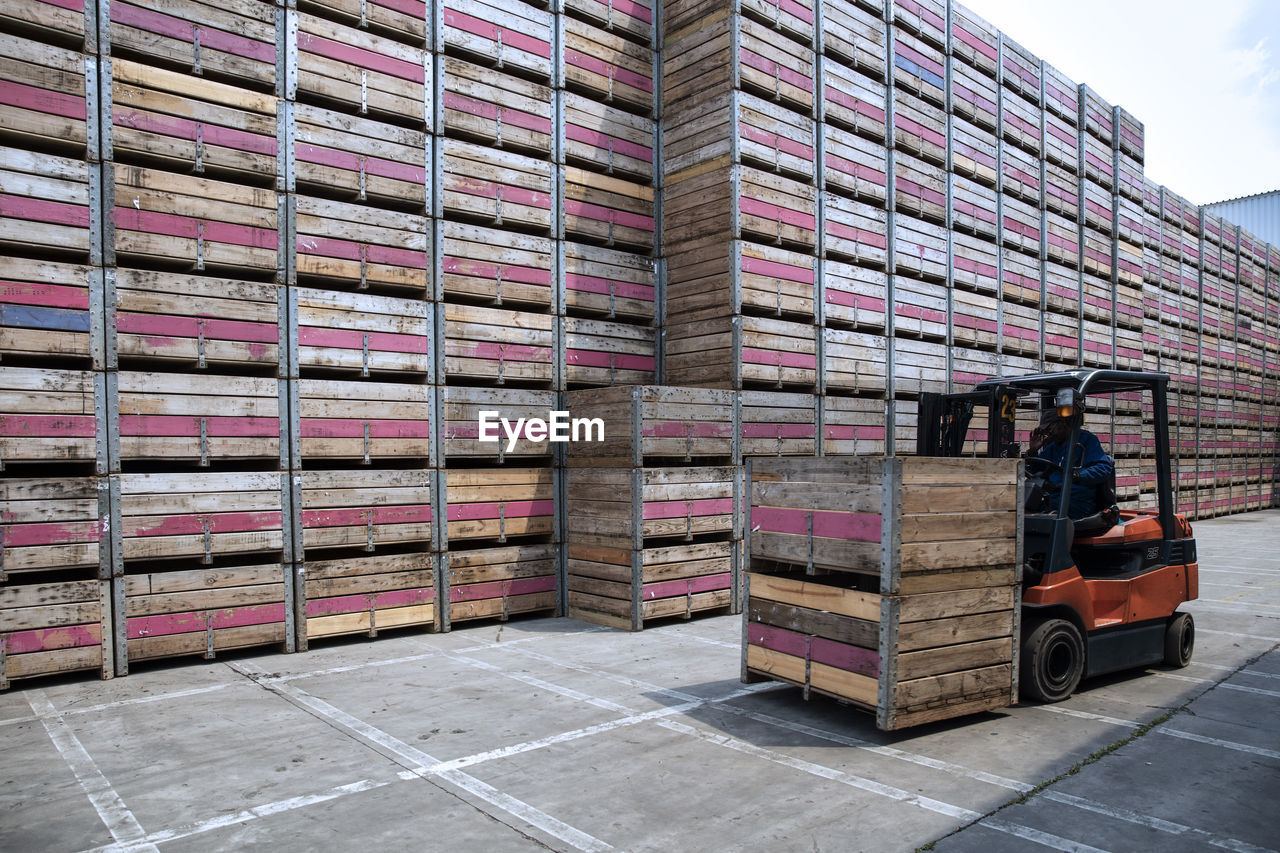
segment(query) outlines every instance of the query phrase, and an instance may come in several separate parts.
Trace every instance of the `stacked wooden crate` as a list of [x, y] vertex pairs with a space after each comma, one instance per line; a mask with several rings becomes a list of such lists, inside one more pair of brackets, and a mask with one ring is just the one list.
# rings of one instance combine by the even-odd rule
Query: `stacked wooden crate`
[[651, 386], [630, 386], [573, 391], [568, 394], [569, 410], [603, 421], [601, 440], [571, 444], [568, 458], [566, 540], [569, 616], [638, 632], [650, 620], [676, 616], [687, 618], [698, 612], [738, 612], [742, 528], [742, 470], [738, 461], [737, 413], [741, 404], [735, 391]]
[[869, 459], [758, 460], [749, 465], [750, 507], [742, 680], [772, 679], [792, 683], [875, 713], [878, 728], [890, 730], [1006, 706], [1016, 701], [1022, 519], [1021, 462], [1006, 460]]

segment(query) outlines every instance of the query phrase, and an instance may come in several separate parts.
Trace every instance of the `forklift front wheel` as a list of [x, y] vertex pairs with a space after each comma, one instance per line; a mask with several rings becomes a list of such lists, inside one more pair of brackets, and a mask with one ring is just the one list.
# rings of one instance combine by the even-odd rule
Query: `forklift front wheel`
[[1078, 685], [1084, 673], [1084, 644], [1079, 631], [1071, 622], [1060, 619], [1049, 619], [1034, 628], [1024, 643], [1021, 655], [1019, 676], [1021, 692], [1025, 698], [1048, 703], [1058, 702], [1067, 699]]
[[1194, 621], [1191, 615], [1187, 613], [1177, 613], [1170, 620], [1166, 629], [1164, 648], [1164, 664], [1171, 667], [1182, 668], [1187, 666], [1191, 661], [1193, 655], [1195, 635]]

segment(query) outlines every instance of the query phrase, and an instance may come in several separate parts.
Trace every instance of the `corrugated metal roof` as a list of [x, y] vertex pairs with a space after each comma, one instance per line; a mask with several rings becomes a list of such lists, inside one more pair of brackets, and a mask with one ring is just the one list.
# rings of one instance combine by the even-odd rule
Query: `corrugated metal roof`
[[1218, 216], [1231, 223], [1243, 228], [1259, 238], [1274, 246], [1280, 247], [1280, 189], [1249, 196], [1218, 202], [1204, 206], [1204, 211]]

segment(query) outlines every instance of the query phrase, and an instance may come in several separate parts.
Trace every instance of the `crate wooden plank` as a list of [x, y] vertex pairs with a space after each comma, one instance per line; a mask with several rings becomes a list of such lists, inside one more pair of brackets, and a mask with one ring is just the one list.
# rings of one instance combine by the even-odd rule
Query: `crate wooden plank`
[[138, 0], [123, 2], [116, 1], [109, 5], [109, 40], [113, 56], [137, 57], [151, 65], [168, 66], [193, 75], [224, 79], [232, 84], [267, 92], [274, 92], [277, 72], [277, 19], [284, 11], [254, 0], [227, 0], [215, 3], [202, 0]]
[[699, 239], [711, 233], [722, 233], [731, 238], [754, 239], [768, 243], [811, 250], [815, 246], [817, 202], [816, 190], [811, 186], [748, 166], [731, 165], [668, 183], [664, 200], [664, 239], [668, 245]]
[[946, 223], [946, 178], [942, 169], [906, 154], [901, 154], [896, 157], [895, 170], [895, 198], [898, 211], [938, 223]]
[[[1002, 138], [1038, 158], [1043, 155], [1043, 141], [1041, 127], [1044, 117], [1042, 108], [1020, 97], [1011, 95], [1006, 92], [1002, 94], [1001, 125]], [[1011, 76], [1006, 74], [1005, 79], [1007, 83]]]
[[656, 274], [653, 260], [640, 255], [575, 242], [563, 242], [566, 309], [570, 312], [581, 312], [648, 324], [653, 322], [655, 314]]
[[1003, 319], [1000, 346], [1002, 352], [1034, 358], [1038, 357], [1042, 335], [1041, 328], [1041, 311], [1038, 306], [1005, 302], [1003, 306]]
[[[440, 389], [441, 439], [445, 458], [480, 458], [501, 464], [509, 457], [551, 458], [554, 446], [545, 435], [539, 440], [529, 424], [530, 419], [539, 419], [545, 426], [551, 413], [557, 409], [554, 392], [541, 390], [478, 388], [450, 386]], [[598, 417], [597, 413], [588, 408], [584, 417]], [[584, 446], [596, 447], [592, 441]], [[504, 426], [501, 419], [509, 422]]]
[[[617, 107], [604, 104], [568, 91], [563, 94], [564, 126], [564, 150], [567, 161], [610, 175], [621, 175], [648, 184], [654, 183], [658, 173], [655, 157], [657, 123], [655, 119], [635, 115]], [[670, 141], [664, 140], [664, 161], [674, 156]], [[684, 126], [671, 130], [673, 136]]]
[[1062, 315], [1079, 316], [1081, 291], [1078, 271], [1067, 267], [1051, 259], [1046, 265], [1045, 291], [1049, 315]]
[[12, 355], [73, 358], [98, 362], [102, 359], [95, 348], [91, 311], [97, 274], [92, 267], [6, 256], [0, 259], [0, 356]]
[[[958, 388], [969, 388], [998, 373], [996, 352], [960, 347], [955, 347], [952, 351], [952, 380]], [[971, 428], [969, 434], [972, 440], [984, 442], [987, 436], [985, 430]]]
[[304, 602], [305, 624], [301, 632], [305, 640], [352, 634], [376, 636], [379, 630], [412, 626], [432, 628], [436, 625], [435, 556], [430, 553], [407, 553], [326, 561], [309, 561], [305, 568], [305, 580], [299, 593]]
[[813, 0], [799, 0], [795, 3], [784, 0], [700, 0], [696, 2], [669, 3], [664, 6], [663, 22], [668, 34], [698, 25], [708, 17], [730, 14], [742, 14], [768, 26], [790, 39], [807, 45], [813, 41], [815, 16]]
[[351, 203], [298, 195], [288, 199], [294, 210], [296, 263], [299, 283], [336, 284], [361, 288], [380, 287], [425, 294], [429, 279], [429, 252], [431, 240], [426, 218], [419, 214], [377, 209]]
[[895, 122], [895, 147], [931, 163], [945, 166], [948, 145], [946, 116], [943, 110], [905, 92], [894, 90]]
[[604, 422], [604, 440], [574, 443], [568, 448], [570, 464], [593, 466], [641, 466], [646, 459], [725, 460], [734, 457], [734, 392], [697, 388], [639, 385], [575, 390], [568, 393], [566, 407], [587, 417], [598, 417]]
[[1053, 214], [1057, 214], [1073, 222], [1078, 220], [1080, 212], [1080, 202], [1079, 183], [1075, 175], [1055, 164], [1046, 162], [1045, 167], [1044, 200], [1045, 208]]
[[1081, 361], [1085, 366], [1107, 368], [1113, 367], [1114, 357], [1114, 349], [1112, 329], [1107, 323], [1084, 319], [1082, 327]]
[[947, 15], [947, 4], [941, 0], [893, 0], [892, 9], [893, 19], [896, 24], [913, 32], [922, 38], [943, 49], [947, 47], [946, 19]]
[[806, 254], [744, 241], [724, 241], [713, 238], [669, 248], [667, 262], [667, 317], [674, 322], [691, 322], [700, 318], [714, 318], [742, 311], [784, 317], [794, 317], [812, 321], [815, 316], [817, 275], [813, 257]]
[[1005, 302], [1015, 302], [1039, 308], [1041, 302], [1040, 265], [1037, 259], [1007, 248], [1002, 250], [1002, 263], [1001, 296]]
[[1041, 61], [1025, 48], [1005, 36], [1002, 40], [1003, 81], [1004, 87], [1017, 94], [1030, 103], [1040, 104], [1041, 77], [1040, 72]]
[[564, 170], [564, 227], [566, 235], [573, 238], [595, 241], [610, 247], [619, 246], [644, 251], [652, 251], [656, 226], [654, 192], [652, 187], [615, 176], [606, 176], [568, 165]]
[[557, 583], [554, 545], [549, 542], [488, 548], [453, 550], [444, 558], [449, 584], [448, 616], [451, 622], [490, 617], [506, 618], [512, 614], [555, 609]]
[[1070, 128], [1077, 128], [1079, 120], [1079, 87], [1064, 74], [1052, 66], [1044, 64], [1044, 104], [1047, 110], [1063, 120]]
[[509, 70], [545, 82], [551, 78], [552, 62], [553, 20], [550, 12], [525, 4], [506, 4], [489, 0], [447, 0], [438, 6], [436, 28], [436, 53], [457, 53], [503, 70]]
[[822, 97], [819, 105], [822, 119], [826, 122], [846, 129], [875, 141], [884, 142], [886, 134], [886, 86], [879, 80], [832, 62], [825, 62], [822, 66]]
[[279, 642], [292, 649], [292, 638], [288, 637], [286, 579], [285, 566], [279, 564], [128, 575], [116, 581], [124, 585], [124, 632], [129, 662], [188, 654], [200, 654], [211, 660], [221, 651]]
[[280, 553], [285, 547], [281, 474], [273, 473], [225, 472], [180, 473], [127, 473], [119, 476], [122, 523], [122, 556], [126, 566], [137, 560], [198, 560], [205, 563], [224, 556], [254, 553]]
[[953, 300], [953, 309], [951, 326], [953, 339], [957, 345], [975, 348], [993, 350], [997, 348], [999, 336], [999, 306], [996, 296], [984, 293], [978, 293], [955, 290]]
[[570, 385], [646, 384], [655, 381], [657, 376], [657, 339], [655, 330], [630, 324], [596, 318], [566, 317], [563, 321], [565, 340], [564, 361], [564, 381]]
[[87, 476], [59, 479], [17, 478], [0, 481], [0, 496], [5, 507], [0, 514], [0, 546], [0, 576], [12, 581], [32, 572], [87, 570], [100, 577], [109, 576], [108, 545], [109, 526], [103, 524], [107, 509], [105, 485]]
[[6, 33], [0, 33], [0, 133], [12, 144], [43, 151], [63, 150], [83, 158], [96, 157], [88, 121], [90, 97], [96, 97], [93, 62], [78, 51], [47, 45]]
[[1002, 212], [1002, 244], [1032, 257], [1039, 257], [1042, 234], [1041, 211], [1036, 207], [1021, 200], [1007, 196], [1003, 199]]
[[300, 430], [300, 452], [303, 460], [353, 460], [367, 464], [376, 459], [429, 459], [431, 454], [430, 439], [431, 387], [421, 384], [323, 379], [300, 379], [298, 383]]
[[[1083, 265], [1086, 275], [1086, 294], [1097, 294], [1109, 303], [1111, 290], [1110, 283], [1113, 267], [1111, 251], [1111, 238], [1100, 236], [1086, 228], [1084, 232], [1083, 253]], [[1089, 278], [1098, 279], [1091, 286]], [[1109, 306], [1103, 309], [1109, 311]], [[1106, 293], [1105, 297], [1100, 295]]]
[[994, 241], [983, 237], [977, 237], [957, 232], [952, 234], [952, 254], [951, 258], [952, 282], [957, 287], [980, 293], [995, 293], [999, 287], [998, 270], [1000, 248]]
[[443, 139], [441, 143], [443, 165], [442, 210], [445, 215], [469, 219], [478, 219], [494, 226], [535, 229], [543, 233], [549, 232], [552, 221], [552, 181], [550, 164], [530, 157], [451, 139]]
[[874, 270], [832, 260], [823, 261], [822, 270], [824, 285], [824, 323], [831, 327], [883, 331], [885, 320], [886, 274], [879, 270]]
[[849, 0], [822, 0], [822, 46], [825, 54], [836, 59], [846, 66], [881, 81], [885, 79], [886, 28], [881, 16]]
[[551, 112], [552, 102], [551, 90], [547, 86], [486, 68], [452, 57], [439, 59], [441, 79], [440, 120], [445, 134], [474, 140], [489, 146], [526, 152], [545, 157], [550, 155], [552, 140]]
[[886, 340], [882, 336], [861, 332], [829, 328], [823, 331], [824, 348], [823, 377], [825, 387], [829, 392], [865, 394], [880, 394], [886, 389]]
[[826, 257], [847, 260], [862, 266], [885, 268], [887, 240], [886, 214], [884, 210], [869, 204], [824, 192], [822, 199], [823, 211], [823, 249]]
[[1113, 198], [1110, 192], [1105, 188], [1091, 180], [1087, 180], [1082, 183], [1084, 191], [1082, 208], [1086, 230], [1090, 230], [1100, 235], [1110, 236], [1114, 232], [1115, 224], [1115, 215]]
[[300, 4], [306, 11], [314, 10], [324, 15], [335, 17], [350, 25], [383, 33], [412, 44], [421, 43], [426, 37], [429, 5], [419, 0], [305, 0]]
[[926, 281], [900, 274], [895, 283], [894, 307], [895, 323], [895, 333], [900, 336], [922, 337], [939, 339], [945, 338], [947, 322], [947, 304], [945, 284], [933, 281]]
[[0, 586], [0, 662], [3, 666], [0, 689], [8, 688], [12, 680], [79, 670], [98, 670], [104, 680], [114, 674], [112, 637], [111, 580], [68, 580]]
[[964, 176], [990, 187], [996, 187], [998, 175], [997, 142], [994, 133], [979, 128], [960, 118], [952, 118], [952, 170], [955, 174]]
[[298, 519], [303, 549], [354, 548], [372, 552], [380, 546], [427, 545], [432, 541], [433, 510], [431, 481], [433, 473], [424, 469], [302, 471], [300, 488], [301, 500]]
[[1090, 135], [1083, 135], [1081, 142], [1082, 158], [1085, 176], [1108, 191], [1112, 191], [1116, 186], [1116, 177], [1114, 165], [1114, 151], [1112, 146], [1102, 142]]
[[1080, 261], [1080, 246], [1078, 226], [1061, 215], [1051, 212], [1046, 214], [1046, 247], [1048, 259], [1069, 268], [1078, 268]]
[[686, 542], [712, 534], [722, 538], [739, 537], [740, 486], [737, 469], [731, 466], [694, 466], [690, 467], [600, 468], [568, 468], [568, 540], [570, 544], [593, 545], [630, 549], [644, 540], [680, 539]]
[[792, 387], [810, 389], [817, 384], [816, 333], [812, 325], [761, 317], [740, 316], [689, 323], [670, 324], [666, 331], [666, 350], [667, 379], [671, 384], [723, 388], [764, 387]]
[[0, 10], [0, 25], [7, 31], [32, 33], [42, 41], [50, 43], [64, 43], [78, 48], [92, 47], [92, 41], [96, 34], [92, 33], [94, 23], [88, 14], [93, 8], [92, 4], [82, 4], [45, 0], [15, 0]]
[[412, 204], [419, 207], [426, 204], [430, 187], [426, 170], [431, 154], [424, 132], [307, 104], [294, 104], [291, 108], [293, 127], [292, 165], [297, 187], [305, 192], [386, 205]]
[[743, 457], [813, 455], [817, 449], [817, 415], [816, 398], [810, 394], [783, 394], [773, 391], [741, 391], [740, 396], [740, 416], [741, 450]]
[[656, 40], [655, 23], [655, 3], [650, 0], [615, 0], [611, 2], [599, 0], [566, 0], [564, 5], [565, 11], [587, 19], [611, 32], [617, 32], [643, 44], [651, 44]]
[[823, 452], [824, 456], [854, 455], [859, 456], [883, 454], [885, 441], [885, 414], [883, 401], [874, 398], [829, 396], [824, 399], [822, 432]]
[[511, 310], [447, 304], [444, 308], [444, 370], [446, 378], [491, 381], [502, 383], [509, 380], [549, 383], [552, 377], [553, 335], [553, 318], [544, 315]]
[[996, 192], [991, 188], [965, 177], [955, 176], [951, 182], [952, 225], [954, 231], [960, 231], [994, 241], [998, 235]]
[[746, 163], [804, 179], [813, 178], [815, 163], [815, 131], [812, 119], [758, 96], [732, 89], [692, 102], [685, 102], [677, 109], [668, 112], [663, 141], [663, 170], [668, 175], [694, 174], [697, 168], [704, 169], [727, 163]]
[[1140, 167], [1144, 160], [1145, 143], [1144, 125], [1133, 116], [1118, 106], [1115, 113], [1115, 133], [1117, 145], [1124, 154], [1133, 159], [1136, 165]]
[[1073, 175], [1078, 171], [1079, 148], [1078, 132], [1073, 123], [1052, 110], [1046, 109], [1044, 113], [1045, 123], [1044, 146], [1044, 156], [1052, 164]]
[[426, 94], [430, 85], [430, 65], [425, 47], [401, 43], [369, 31], [364, 31], [301, 12], [297, 16], [297, 94], [305, 99], [312, 99], [363, 115], [374, 114], [414, 126], [423, 126], [429, 119]]
[[904, 28], [898, 28], [894, 30], [893, 51], [893, 78], [895, 85], [939, 106], [946, 105], [945, 58], [942, 49], [913, 34]]
[[1141, 203], [1143, 192], [1143, 181], [1144, 177], [1142, 164], [1134, 160], [1124, 153], [1117, 153], [1115, 167], [1115, 187], [1117, 192], [1128, 199]]
[[242, 460], [277, 462], [281, 459], [281, 390], [276, 379], [189, 373], [162, 373], [125, 370], [119, 373], [117, 402], [120, 460], [126, 463], [162, 459], [203, 465]]
[[98, 433], [105, 428], [105, 386], [100, 376], [88, 371], [17, 367], [0, 367], [0, 457], [6, 464], [17, 462], [99, 462], [99, 468], [103, 459], [97, 451]]
[[1123, 370], [1139, 370], [1143, 369], [1142, 334], [1141, 330], [1118, 325], [1116, 329], [1116, 356], [1117, 368]]
[[555, 528], [555, 492], [552, 468], [503, 468], [453, 469], [444, 472], [447, 514], [447, 541], [451, 543], [469, 540], [494, 540], [503, 545], [511, 537], [551, 535]]
[[961, 63], [953, 64], [951, 83], [951, 109], [954, 116], [961, 118], [986, 131], [994, 131], [998, 129], [999, 108], [998, 103], [1000, 95], [994, 78], [978, 70]]
[[943, 227], [909, 217], [901, 216], [895, 219], [895, 269], [898, 273], [931, 281], [945, 281], [948, 267], [947, 232]]
[[872, 204], [880, 206], [884, 205], [887, 180], [887, 153], [882, 144], [860, 137], [835, 125], [823, 125], [824, 157], [823, 168], [824, 184], [827, 189]]
[[1040, 207], [1043, 193], [1043, 184], [1040, 177], [1040, 162], [1038, 158], [1016, 147], [1005, 144], [1002, 148], [1002, 167], [1000, 187], [1006, 197], [1013, 197]]
[[68, 255], [80, 260], [96, 261], [95, 233], [99, 224], [95, 205], [91, 204], [91, 167], [84, 161], [0, 146], [0, 246], [12, 252]]
[[562, 46], [564, 86], [602, 100], [606, 103], [644, 114], [656, 112], [655, 88], [656, 52], [647, 46], [569, 16], [558, 16], [557, 21], [561, 28], [560, 41]]
[[999, 52], [999, 31], [993, 26], [967, 8], [955, 4], [952, 10], [950, 40], [950, 50], [954, 56], [984, 73], [994, 81], [996, 77]]
[[444, 297], [484, 301], [496, 307], [511, 303], [545, 310], [551, 306], [554, 247], [550, 240], [540, 237], [490, 229], [463, 223], [445, 221], [439, 224], [442, 264], [440, 276]]
[[298, 366], [304, 369], [335, 369], [358, 372], [363, 376], [374, 374], [399, 376], [414, 375], [426, 376], [430, 373], [432, 314], [430, 303], [361, 293], [346, 293], [297, 287], [293, 296], [297, 309]]
[[1101, 98], [1087, 85], [1081, 84], [1079, 88], [1079, 100], [1081, 111], [1081, 118], [1084, 128], [1099, 141], [1109, 146], [1114, 143], [1115, 137], [1113, 118], [1113, 107]]
[[109, 228], [114, 237], [106, 243], [109, 258], [149, 265], [181, 266], [195, 271], [230, 269], [276, 274], [281, 268], [281, 236], [283, 232], [279, 214], [278, 197], [274, 189], [255, 188], [210, 179], [117, 164], [110, 168], [115, 193]]
[[[946, 389], [946, 348], [944, 344], [926, 340], [915, 340], [908, 338], [899, 338], [894, 341], [894, 393], [905, 396], [917, 396], [922, 393], [944, 393]], [[912, 433], [909, 439], [900, 428], [897, 440], [907, 445], [914, 442], [914, 418], [903, 411], [903, 403], [899, 401], [898, 415], [902, 423], [911, 425]]]

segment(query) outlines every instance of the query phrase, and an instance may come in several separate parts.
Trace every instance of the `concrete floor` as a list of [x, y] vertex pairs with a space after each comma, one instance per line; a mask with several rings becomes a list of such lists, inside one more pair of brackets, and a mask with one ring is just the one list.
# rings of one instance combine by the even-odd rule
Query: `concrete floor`
[[[1197, 618], [1198, 648], [1191, 667], [1096, 680], [1059, 706], [1029, 705], [890, 735], [876, 731], [871, 718], [821, 698], [805, 703], [795, 687], [739, 684], [739, 617], [720, 617], [661, 625], [636, 635], [550, 618], [479, 624], [442, 635], [415, 633], [325, 644], [302, 656], [264, 654], [146, 666], [118, 681], [43, 680], [0, 694], [0, 851], [99, 849], [238, 850], [243, 848], [492, 851], [564, 850], [909, 851], [936, 841], [938, 851], [1074, 850], [1257, 850], [1280, 845], [1280, 510], [1198, 522], [1202, 599], [1186, 607]], [[1174, 716], [1060, 780], [1078, 764], [1175, 708]], [[1052, 779], [1020, 804], [1006, 804]]]

